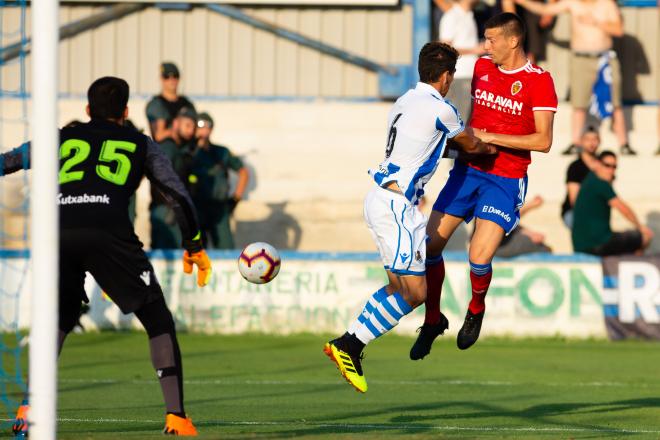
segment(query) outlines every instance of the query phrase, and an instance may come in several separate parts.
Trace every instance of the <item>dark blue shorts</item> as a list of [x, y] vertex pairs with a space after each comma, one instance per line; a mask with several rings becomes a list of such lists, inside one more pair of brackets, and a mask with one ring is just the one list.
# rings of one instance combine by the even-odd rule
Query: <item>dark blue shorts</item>
[[457, 161], [449, 174], [449, 178], [440, 193], [434, 205], [432, 210], [463, 218], [467, 224], [475, 217], [494, 222], [503, 228], [507, 235], [513, 231], [518, 224], [520, 219], [519, 210], [524, 204], [527, 188], [527, 177], [521, 178], [509, 178], [483, 172], [467, 166]]

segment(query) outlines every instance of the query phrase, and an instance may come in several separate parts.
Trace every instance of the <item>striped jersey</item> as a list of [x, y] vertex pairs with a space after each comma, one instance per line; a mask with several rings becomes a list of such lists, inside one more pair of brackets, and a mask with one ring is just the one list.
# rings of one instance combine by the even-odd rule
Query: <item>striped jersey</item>
[[429, 84], [419, 82], [414, 89], [409, 90], [396, 101], [389, 113], [388, 120], [388, 132], [386, 145], [385, 158], [376, 169], [371, 169], [369, 173], [380, 187], [395, 181], [406, 198], [413, 204], [417, 204], [419, 199], [424, 193], [424, 187], [434, 173], [449, 138], [456, 136], [464, 130], [464, 124], [456, 108], [443, 98], [439, 92]]

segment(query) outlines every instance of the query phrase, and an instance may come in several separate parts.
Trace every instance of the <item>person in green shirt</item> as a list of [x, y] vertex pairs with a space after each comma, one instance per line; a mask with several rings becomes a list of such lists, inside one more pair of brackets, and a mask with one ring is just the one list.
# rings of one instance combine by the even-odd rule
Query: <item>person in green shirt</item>
[[[612, 151], [603, 151], [599, 156], [599, 164], [587, 176], [582, 183], [574, 207], [574, 217], [572, 231], [573, 246], [575, 251], [601, 256], [640, 253], [649, 245], [654, 233], [647, 227], [641, 224], [632, 209], [620, 198], [616, 194], [612, 186], [617, 166], [617, 157]], [[635, 229], [621, 232], [613, 232], [610, 226], [611, 208], [616, 209], [635, 226]]]
[[[207, 113], [200, 113], [197, 122], [197, 147], [192, 158], [191, 173], [189, 177], [189, 187], [193, 201], [198, 210], [203, 242], [212, 248], [221, 249], [233, 249], [235, 246], [230, 224], [231, 215], [238, 202], [242, 199], [249, 180], [248, 171], [239, 157], [233, 155], [227, 147], [211, 143], [210, 138], [214, 125], [213, 118]], [[238, 179], [234, 193], [230, 195], [229, 174], [230, 169], [237, 173]]]
[[179, 111], [183, 108], [189, 108], [194, 111], [195, 107], [187, 97], [178, 94], [178, 87], [180, 79], [180, 74], [176, 64], [169, 62], [163, 62], [160, 67], [161, 79], [161, 93], [153, 97], [147, 105], [146, 113], [149, 124], [152, 137], [157, 143], [171, 136], [173, 130], [172, 123]]
[[[172, 123], [172, 129], [167, 137], [158, 143], [161, 149], [169, 159], [177, 175], [185, 186], [188, 182], [191, 171], [192, 159], [195, 147], [195, 135], [197, 115], [191, 108], [182, 108]], [[157, 186], [152, 185], [151, 190], [150, 220], [151, 224], [151, 249], [176, 249], [181, 241], [180, 231], [177, 225], [174, 211], [170, 208], [166, 198]]]

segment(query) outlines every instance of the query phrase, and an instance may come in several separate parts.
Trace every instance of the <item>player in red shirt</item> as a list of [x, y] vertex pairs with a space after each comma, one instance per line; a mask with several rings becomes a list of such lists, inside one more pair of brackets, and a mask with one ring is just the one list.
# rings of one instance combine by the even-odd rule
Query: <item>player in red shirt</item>
[[477, 156], [464, 160], [457, 160], [444, 187], [435, 203], [427, 227], [428, 240], [427, 245], [426, 276], [428, 285], [425, 320], [418, 337], [410, 352], [411, 359], [418, 360], [428, 354], [434, 339], [448, 328], [447, 318], [440, 312], [440, 296], [445, 273], [442, 251], [451, 236], [462, 221], [469, 222], [476, 216], [476, 229], [469, 246], [470, 274], [472, 296], [463, 325], [458, 334], [457, 341], [458, 348], [467, 349], [478, 340], [485, 309], [484, 301], [492, 276], [491, 261], [503, 237], [515, 229], [519, 220], [519, 210], [523, 205], [527, 188], [527, 168], [531, 160], [531, 151], [548, 153], [551, 146], [554, 115], [557, 109], [557, 99], [552, 78], [549, 73], [530, 63], [524, 52], [525, 29], [521, 19], [515, 14], [503, 13], [489, 19], [485, 26], [486, 50], [488, 55], [478, 60], [475, 66], [472, 83], [473, 110], [470, 125], [482, 141], [498, 146], [498, 154]]

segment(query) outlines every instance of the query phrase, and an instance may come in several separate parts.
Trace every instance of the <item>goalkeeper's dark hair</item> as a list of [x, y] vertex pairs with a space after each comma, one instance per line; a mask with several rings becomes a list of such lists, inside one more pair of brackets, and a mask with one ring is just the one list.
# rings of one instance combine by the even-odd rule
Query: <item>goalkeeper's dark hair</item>
[[120, 78], [107, 76], [97, 79], [90, 86], [87, 92], [90, 115], [91, 118], [105, 119], [112, 119], [117, 120], [122, 118], [128, 102], [129, 94], [129, 86], [127, 82]]
[[501, 28], [506, 37], [514, 36], [519, 38], [521, 46], [523, 45], [526, 39], [526, 33], [527, 33], [525, 24], [519, 16], [513, 13], [504, 12], [496, 15], [487, 20], [484, 25], [485, 30], [496, 28]]
[[442, 74], [448, 71], [453, 74], [455, 71], [455, 67], [459, 54], [451, 45], [437, 41], [433, 41], [425, 44], [421, 50], [419, 55], [418, 70], [421, 82], [428, 83], [437, 82]]

